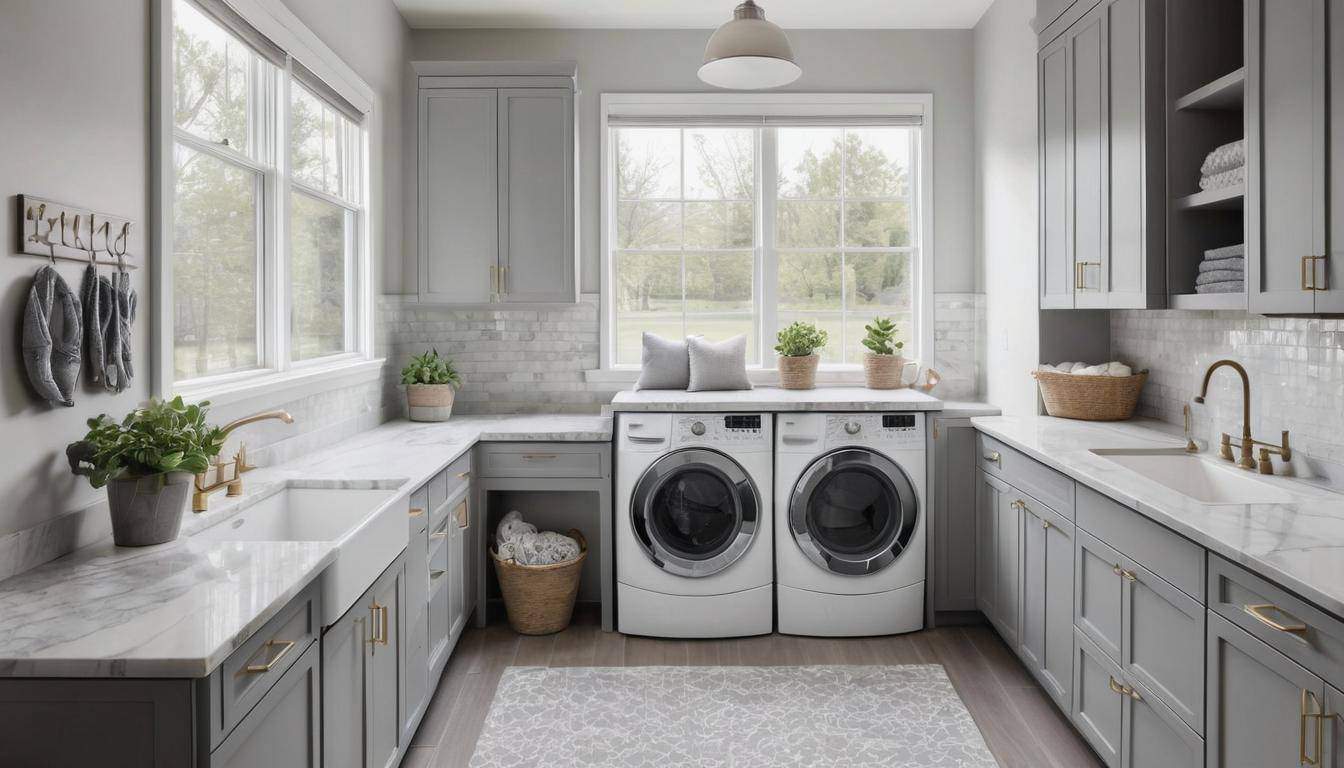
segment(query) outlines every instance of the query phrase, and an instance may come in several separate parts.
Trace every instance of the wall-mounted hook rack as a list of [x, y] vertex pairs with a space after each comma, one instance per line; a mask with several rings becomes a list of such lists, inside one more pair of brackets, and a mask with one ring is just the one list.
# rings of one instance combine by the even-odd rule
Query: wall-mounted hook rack
[[17, 195], [20, 222], [19, 242], [16, 254], [81, 262], [130, 269], [137, 268], [136, 260], [128, 251], [133, 222], [126, 218], [94, 212], [87, 209], [29, 195]]

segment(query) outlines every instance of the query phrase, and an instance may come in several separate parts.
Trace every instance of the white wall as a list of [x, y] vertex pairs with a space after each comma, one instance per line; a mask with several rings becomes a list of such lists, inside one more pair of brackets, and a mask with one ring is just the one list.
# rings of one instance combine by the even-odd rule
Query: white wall
[[986, 293], [986, 399], [1010, 414], [1036, 413], [1036, 385], [1026, 372], [1038, 365], [1039, 335], [1037, 248], [1037, 160], [1036, 35], [1028, 24], [1035, 11], [1033, 0], [996, 0], [974, 28], [974, 194], [976, 255]]
[[[151, 395], [150, 320], [153, 301], [149, 268], [133, 272], [133, 285], [140, 295], [140, 316], [132, 335], [137, 377], [128, 391], [115, 396], [81, 383], [74, 408], [49, 407], [37, 399], [24, 375], [18, 330], [31, 276], [43, 261], [14, 255], [20, 224], [13, 195], [26, 192], [134, 220], [129, 252], [144, 255], [151, 202], [149, 198], [150, 133], [149, 128], [150, 3], [146, 0], [5, 0], [0, 17], [0, 114], [0, 177], [6, 184], [0, 215], [4, 240], [0, 263], [0, 316], [6, 327], [0, 335], [0, 437], [0, 537], [89, 505], [104, 496], [70, 475], [62, 452], [66, 443], [84, 436], [85, 420], [105, 411], [119, 417]], [[402, 193], [401, 149], [404, 133], [402, 96], [409, 31], [388, 0], [286, 0], [295, 12], [377, 91], [385, 107], [384, 141], [380, 149], [388, 160], [373, 204], [396, 210]], [[375, 259], [401, 252], [400, 226], [387, 227], [375, 243]], [[76, 289], [83, 270], [79, 264], [65, 262], [60, 272]], [[301, 428], [314, 429], [322, 425], [314, 418]], [[357, 402], [378, 401], [376, 384], [371, 396]]]
[[[933, 92], [935, 173], [934, 204], [935, 292], [968, 292], [974, 290], [971, 192], [972, 180], [972, 77], [970, 30], [791, 30], [789, 34], [804, 75], [786, 91]], [[471, 30], [413, 30], [412, 57], [417, 60], [577, 60], [579, 77], [581, 262], [583, 292], [599, 290], [599, 96], [606, 92], [713, 91], [695, 77], [710, 30]], [[415, 269], [404, 268], [406, 292], [415, 292]], [[414, 264], [414, 248], [406, 249], [407, 264]], [[414, 232], [407, 232], [407, 243], [413, 243]]]

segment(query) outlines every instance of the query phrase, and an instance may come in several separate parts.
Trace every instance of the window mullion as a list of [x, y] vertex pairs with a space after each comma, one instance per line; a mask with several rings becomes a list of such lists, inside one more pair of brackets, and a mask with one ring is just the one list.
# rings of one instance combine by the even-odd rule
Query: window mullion
[[848, 335], [848, 274], [846, 266], [847, 262], [845, 247], [847, 243], [846, 230], [846, 180], [847, 130], [842, 129], [840, 133], [840, 167], [838, 183], [839, 207], [840, 286], [841, 290], [840, 307], [841, 363], [848, 364], [850, 355]]
[[278, 81], [269, 89], [270, 139], [269, 146], [275, 171], [273, 177], [274, 199], [268, 210], [274, 219], [271, 256], [267, 271], [270, 282], [267, 292], [268, 321], [267, 328], [274, 352], [272, 366], [277, 370], [287, 370], [293, 365], [290, 344], [291, 297], [289, 275], [289, 215], [290, 209], [289, 164], [289, 90], [292, 77], [291, 60], [287, 59]]
[[776, 247], [776, 201], [778, 188], [777, 137], [775, 128], [761, 128], [758, 134], [756, 166], [758, 223], [757, 228], [760, 280], [757, 314], [760, 323], [761, 363], [766, 368], [777, 367], [777, 357], [770, 339], [778, 326], [778, 265]]

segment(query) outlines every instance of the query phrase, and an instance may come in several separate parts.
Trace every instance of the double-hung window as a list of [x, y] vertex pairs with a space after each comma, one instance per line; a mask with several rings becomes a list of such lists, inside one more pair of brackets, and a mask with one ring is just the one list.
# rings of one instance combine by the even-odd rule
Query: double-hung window
[[820, 353], [825, 366], [843, 369], [861, 363], [864, 326], [879, 316], [894, 319], [907, 356], [916, 357], [931, 338], [930, 273], [927, 242], [929, 149], [923, 132], [932, 106], [927, 96], [762, 96], [740, 102], [730, 95], [605, 95], [604, 232], [607, 286], [604, 321], [604, 366], [613, 369], [639, 366], [642, 332], [675, 338], [698, 334], [715, 341], [739, 334], [746, 335], [749, 366], [774, 368], [774, 333], [795, 320], [813, 323], [827, 332], [829, 341]]
[[260, 383], [312, 369], [367, 359], [368, 341], [364, 324], [367, 263], [366, 112], [351, 104], [332, 86], [220, 0], [171, 0], [170, 40], [162, 48], [167, 59], [160, 105], [168, 149], [159, 156], [168, 167], [161, 179], [165, 259], [161, 315], [164, 334], [159, 387], [168, 391], [212, 391]]

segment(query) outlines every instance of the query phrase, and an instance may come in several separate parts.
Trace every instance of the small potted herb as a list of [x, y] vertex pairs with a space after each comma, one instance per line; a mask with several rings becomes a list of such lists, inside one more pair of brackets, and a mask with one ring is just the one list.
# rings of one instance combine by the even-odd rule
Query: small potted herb
[[894, 389], [902, 386], [903, 372], [908, 362], [899, 354], [904, 343], [895, 339], [896, 326], [889, 318], [877, 317], [864, 327], [867, 333], [862, 343], [868, 350], [864, 355], [863, 364], [867, 388], [875, 389]]
[[781, 385], [784, 389], [805, 390], [814, 388], [819, 356], [815, 351], [827, 345], [827, 332], [817, 328], [814, 324], [797, 321], [778, 331], [775, 350], [779, 355], [778, 363]]
[[401, 381], [406, 387], [409, 416], [410, 420], [431, 422], [446, 421], [450, 417], [456, 389], [460, 384], [460, 378], [450, 359], [441, 357], [435, 348], [412, 358], [401, 371]]
[[224, 443], [225, 432], [205, 422], [209, 403], [186, 405], [180, 396], [170, 401], [152, 400], [144, 407], [131, 412], [119, 423], [104, 414], [87, 421], [89, 430], [84, 439], [67, 445], [66, 454], [73, 473], [88, 477], [93, 488], [107, 487], [114, 542], [119, 546], [145, 546], [174, 540], [178, 535], [187, 498], [193, 487], [193, 475], [206, 471]]

